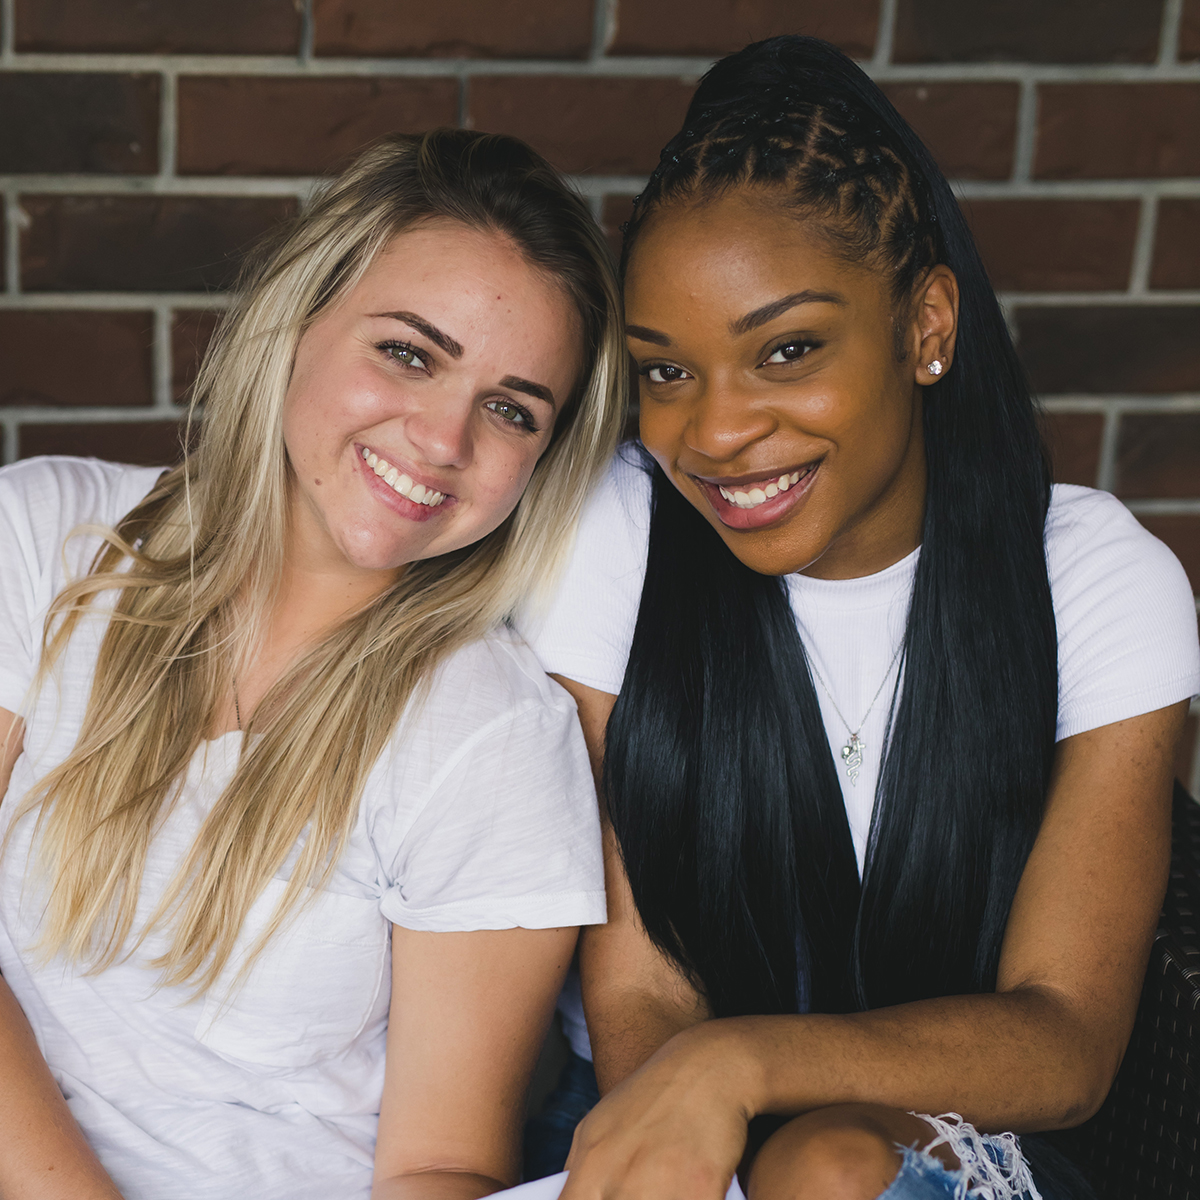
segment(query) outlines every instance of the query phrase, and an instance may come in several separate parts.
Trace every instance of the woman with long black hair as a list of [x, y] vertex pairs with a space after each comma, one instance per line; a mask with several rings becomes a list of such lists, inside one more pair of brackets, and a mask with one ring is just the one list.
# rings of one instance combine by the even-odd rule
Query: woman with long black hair
[[1166, 878], [1173, 750], [1200, 674], [1192, 594], [1178, 562], [1107, 494], [1050, 484], [1031, 398], [997, 302], [956, 201], [928, 152], [868, 77], [831, 46], [806, 37], [777, 37], [722, 60], [705, 78], [628, 223], [624, 261], [629, 346], [640, 376], [642, 444], [622, 453], [583, 521], [570, 570], [552, 608], [525, 629], [541, 660], [577, 697], [608, 807], [609, 924], [589, 931], [581, 953], [583, 996], [603, 1099], [574, 1137], [569, 1199], [718, 1200], [741, 1162], [750, 1197], [1077, 1196], [1081, 1181], [1053, 1180], [1051, 1150], [1022, 1135], [1077, 1125], [1102, 1103], [1127, 1043]]

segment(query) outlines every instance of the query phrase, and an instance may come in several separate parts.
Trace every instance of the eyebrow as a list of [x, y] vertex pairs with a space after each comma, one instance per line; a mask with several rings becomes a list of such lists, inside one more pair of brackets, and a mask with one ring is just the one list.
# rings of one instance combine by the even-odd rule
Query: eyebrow
[[374, 318], [387, 318], [397, 320], [408, 325], [426, 337], [438, 347], [453, 358], [460, 359], [465, 351], [461, 344], [415, 313], [404, 311], [382, 312], [370, 315]]
[[551, 389], [543, 385], [510, 375], [501, 379], [500, 384], [504, 386], [542, 400], [553, 407], [556, 403]]
[[[826, 303], [844, 306], [848, 303], [845, 297], [837, 293], [804, 290], [783, 297], [759, 308], [730, 323], [731, 332], [736, 335], [745, 334], [769, 322], [794, 307], [809, 303]], [[663, 346], [670, 346], [673, 340], [665, 333], [648, 327], [627, 323], [626, 330], [627, 334], [639, 340]]]
[[748, 313], [730, 325], [731, 332], [737, 335], [744, 334], [762, 326], [791, 309], [802, 304], [815, 303], [824, 303], [845, 306], [848, 302], [845, 297], [837, 293], [804, 290], [783, 297]]

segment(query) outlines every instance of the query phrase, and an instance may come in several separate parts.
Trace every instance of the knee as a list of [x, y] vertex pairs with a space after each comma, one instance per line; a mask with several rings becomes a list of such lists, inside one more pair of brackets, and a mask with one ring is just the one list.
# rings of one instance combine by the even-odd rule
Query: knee
[[748, 1185], [749, 1200], [874, 1200], [892, 1184], [902, 1164], [902, 1156], [885, 1126], [873, 1118], [866, 1106], [850, 1106], [821, 1110], [792, 1120], [768, 1139], [752, 1164]]

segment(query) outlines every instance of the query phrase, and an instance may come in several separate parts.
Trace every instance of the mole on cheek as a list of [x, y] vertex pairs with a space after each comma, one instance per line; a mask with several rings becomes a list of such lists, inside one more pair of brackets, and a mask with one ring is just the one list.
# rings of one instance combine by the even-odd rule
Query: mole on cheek
[[314, 481], [315, 486], [322, 486], [322, 480], [317, 477]]

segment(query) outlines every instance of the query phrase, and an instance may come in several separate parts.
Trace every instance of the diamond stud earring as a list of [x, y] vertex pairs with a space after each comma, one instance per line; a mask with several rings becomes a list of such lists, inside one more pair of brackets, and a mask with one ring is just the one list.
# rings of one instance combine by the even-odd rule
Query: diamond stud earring
[[943, 368], [941, 362], [938, 360], [933, 360], [927, 367], [926, 369], [929, 374], [935, 376], [939, 376], [942, 372]]

